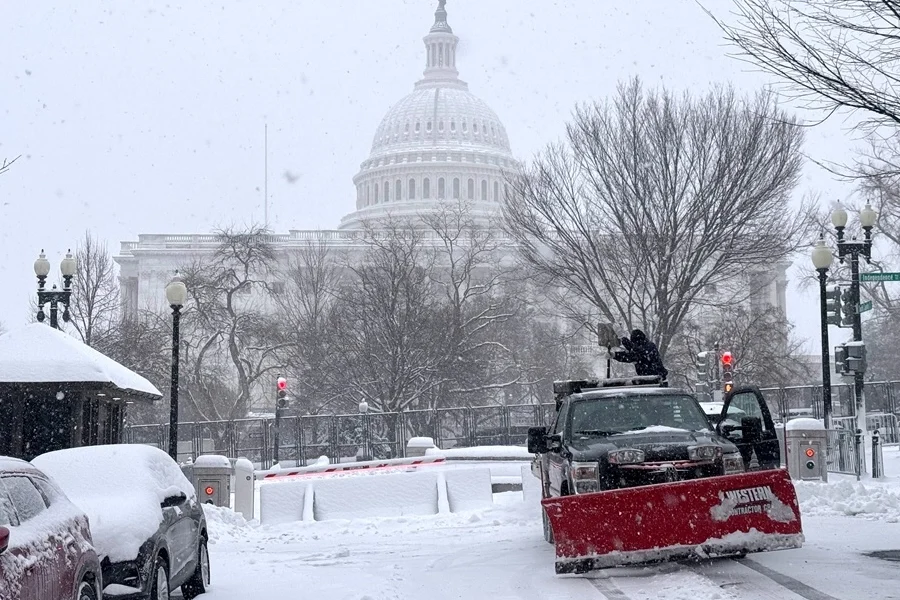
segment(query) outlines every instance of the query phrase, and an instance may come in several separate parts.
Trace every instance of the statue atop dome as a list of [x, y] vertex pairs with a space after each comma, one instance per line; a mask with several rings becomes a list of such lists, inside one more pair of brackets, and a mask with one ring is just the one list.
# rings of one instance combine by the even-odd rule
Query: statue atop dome
[[438, 10], [445, 10], [446, 0], [439, 0], [438, 5]]

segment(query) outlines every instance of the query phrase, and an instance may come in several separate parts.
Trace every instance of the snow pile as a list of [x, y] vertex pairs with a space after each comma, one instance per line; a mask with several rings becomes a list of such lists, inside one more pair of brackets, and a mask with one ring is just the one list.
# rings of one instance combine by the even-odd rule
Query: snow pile
[[818, 482], [795, 481], [794, 485], [801, 505], [801, 516], [824, 516], [835, 515], [856, 516], [876, 520], [885, 520], [889, 522], [900, 522], [900, 489], [882, 484], [866, 484], [845, 480], [840, 480], [825, 484]]
[[206, 518], [210, 545], [225, 541], [239, 541], [246, 540], [248, 531], [253, 527], [242, 515], [229, 508], [215, 506], [211, 504], [203, 504], [202, 508]]
[[535, 457], [528, 452], [526, 447], [522, 446], [475, 446], [477, 447], [460, 448], [456, 448], [445, 450], [437, 448], [430, 448], [426, 450], [426, 455], [431, 456], [441, 456], [451, 459], [455, 458], [482, 459], [486, 460], [495, 459], [512, 459], [531, 460]]
[[73, 503], [87, 514], [94, 543], [99, 555], [108, 557], [113, 562], [132, 560], [137, 557], [140, 546], [156, 532], [163, 520], [161, 502], [168, 497], [183, 493], [189, 498], [195, 498], [194, 488], [174, 461], [164, 452], [154, 447], [136, 444], [121, 444], [68, 449], [42, 454], [31, 462], [55, 481]]

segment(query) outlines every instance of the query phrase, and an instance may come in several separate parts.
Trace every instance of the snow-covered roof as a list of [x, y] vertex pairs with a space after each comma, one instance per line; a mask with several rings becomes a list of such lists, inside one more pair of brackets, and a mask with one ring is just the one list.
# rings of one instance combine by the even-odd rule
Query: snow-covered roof
[[0, 383], [95, 383], [112, 385], [117, 388], [158, 397], [162, 396], [159, 390], [146, 379], [73, 337], [44, 324], [34, 323], [0, 336]]

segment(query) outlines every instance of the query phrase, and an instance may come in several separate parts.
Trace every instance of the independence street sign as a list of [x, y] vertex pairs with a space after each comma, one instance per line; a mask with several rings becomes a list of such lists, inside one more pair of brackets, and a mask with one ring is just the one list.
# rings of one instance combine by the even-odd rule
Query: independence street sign
[[885, 273], [860, 273], [860, 282], [900, 282], [900, 273], [896, 272], [887, 272]]

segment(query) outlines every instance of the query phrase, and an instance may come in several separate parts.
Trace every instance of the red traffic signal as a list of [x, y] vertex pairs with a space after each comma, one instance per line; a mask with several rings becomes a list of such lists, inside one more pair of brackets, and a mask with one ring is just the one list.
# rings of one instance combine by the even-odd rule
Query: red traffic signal
[[725, 351], [722, 355], [721, 360], [723, 365], [727, 366], [731, 366], [733, 363], [733, 357], [731, 351]]
[[282, 377], [278, 377], [277, 380], [277, 389], [280, 391], [286, 390], [287, 386], [287, 382], [286, 378]]
[[210, 496], [214, 494], [215, 490], [212, 486], [207, 486], [204, 491], [205, 491], [206, 495]]

